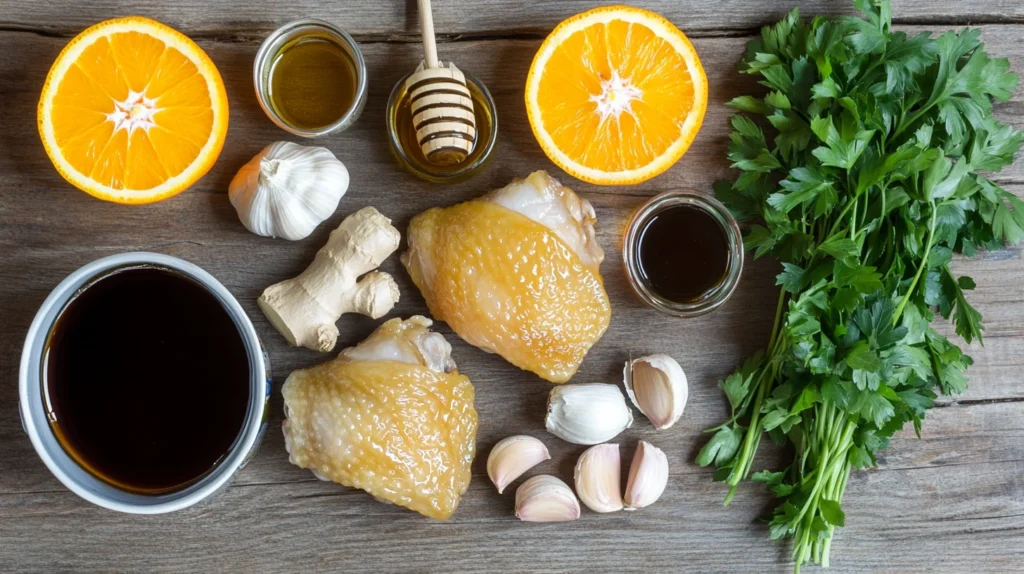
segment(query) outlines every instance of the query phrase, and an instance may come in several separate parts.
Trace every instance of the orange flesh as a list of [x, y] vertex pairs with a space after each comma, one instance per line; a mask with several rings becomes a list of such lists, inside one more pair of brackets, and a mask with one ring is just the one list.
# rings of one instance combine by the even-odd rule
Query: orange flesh
[[[607, 171], [625, 171], [648, 165], [667, 150], [679, 138], [683, 123], [693, 107], [693, 81], [683, 57], [668, 43], [642, 24], [614, 20], [607, 24], [594, 24], [571, 35], [553, 53], [540, 80], [537, 97], [543, 123], [558, 148], [584, 166]], [[631, 111], [623, 111], [616, 120], [612, 115], [603, 120], [592, 97], [603, 93], [602, 81], [613, 79], [613, 72], [639, 90], [642, 94], [630, 103]]]
[[[53, 100], [52, 123], [57, 143], [62, 155], [76, 170], [101, 184], [116, 189], [144, 190], [153, 188], [182, 172], [197, 159], [213, 128], [214, 114], [207, 82], [195, 64], [178, 50], [151, 36], [137, 32], [122, 32], [100, 38], [86, 48], [60, 81]], [[116, 103], [128, 101], [131, 91], [155, 101], [151, 127], [118, 130], [108, 116], [117, 110]], [[133, 109], [130, 113], [140, 113], [143, 109]]]

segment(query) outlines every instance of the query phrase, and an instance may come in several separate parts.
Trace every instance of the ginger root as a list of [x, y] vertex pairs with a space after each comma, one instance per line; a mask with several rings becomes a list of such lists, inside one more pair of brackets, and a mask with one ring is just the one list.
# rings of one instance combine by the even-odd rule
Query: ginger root
[[326, 244], [319, 250], [310, 266], [298, 276], [267, 287], [257, 302], [270, 321], [292, 346], [300, 346], [326, 353], [334, 348], [340, 332], [335, 324], [342, 314], [355, 312], [377, 319], [389, 312], [400, 297], [398, 286], [389, 274], [374, 270], [399, 247], [400, 232], [391, 225], [389, 220], [373, 207], [366, 207], [349, 216], [332, 232]]

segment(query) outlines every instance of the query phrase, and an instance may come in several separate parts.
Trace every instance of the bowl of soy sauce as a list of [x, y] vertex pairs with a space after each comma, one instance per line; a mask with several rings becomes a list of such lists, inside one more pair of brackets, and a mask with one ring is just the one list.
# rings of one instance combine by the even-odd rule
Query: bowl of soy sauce
[[742, 237], [738, 224], [725, 206], [710, 196], [696, 191], [683, 190], [666, 192], [654, 197], [636, 210], [627, 227], [623, 242], [623, 258], [629, 282], [640, 299], [653, 308], [671, 316], [690, 317], [702, 315], [718, 308], [731, 296], [739, 282], [744, 260]]
[[266, 406], [270, 390], [269, 363], [254, 328], [238, 302], [220, 282], [199, 267], [178, 258], [154, 253], [127, 253], [99, 259], [70, 274], [46, 299], [31, 325], [23, 350], [20, 373], [20, 409], [23, 425], [42, 461], [65, 486], [86, 500], [110, 509], [137, 514], [155, 514], [181, 509], [200, 502], [221, 489], [255, 452], [267, 426]]

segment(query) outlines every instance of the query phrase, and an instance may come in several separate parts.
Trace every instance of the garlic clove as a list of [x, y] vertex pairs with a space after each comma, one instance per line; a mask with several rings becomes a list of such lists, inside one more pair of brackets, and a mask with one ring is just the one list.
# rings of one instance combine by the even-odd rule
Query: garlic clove
[[655, 354], [628, 361], [624, 369], [624, 384], [627, 394], [633, 403], [652, 423], [656, 429], [668, 429], [682, 416], [688, 397], [688, 386], [686, 376], [680, 365], [672, 357], [662, 354]]
[[623, 509], [623, 502], [620, 477], [621, 473], [619, 448], [618, 444], [600, 444], [587, 449], [580, 457], [575, 468], [574, 479], [577, 493], [580, 499], [587, 507], [596, 512], [603, 513], [618, 511]]
[[345, 166], [327, 148], [306, 146], [284, 141], [269, 145], [241, 168], [229, 184], [229, 198], [245, 228], [258, 235], [296, 240], [307, 237], [318, 225], [334, 213], [349, 184], [349, 174]]
[[669, 473], [667, 457], [663, 451], [645, 441], [640, 440], [631, 464], [626, 487], [624, 500], [626, 510], [634, 510], [648, 506], [658, 500], [666, 487]]
[[591, 445], [607, 442], [632, 425], [633, 419], [632, 414], [620, 390], [616, 385], [594, 383], [596, 384], [566, 384], [554, 387], [549, 395], [548, 408], [545, 424], [548, 431], [562, 439], [574, 444]]
[[548, 475], [538, 475], [527, 480], [516, 491], [515, 513], [517, 517], [526, 522], [562, 522], [576, 520], [580, 515], [580, 507], [576, 497], [568, 486], [562, 481], [555, 477]]
[[487, 461], [487, 472], [492, 482], [497, 488], [499, 494], [503, 493], [504, 488], [530, 469], [542, 462], [551, 458], [548, 449], [541, 441], [533, 437], [525, 435], [516, 435], [501, 440], [492, 448]]

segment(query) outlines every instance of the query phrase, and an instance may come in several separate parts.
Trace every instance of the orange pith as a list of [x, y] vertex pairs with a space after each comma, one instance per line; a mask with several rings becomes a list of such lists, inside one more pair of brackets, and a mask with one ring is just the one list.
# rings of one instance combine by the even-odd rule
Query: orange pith
[[636, 184], [663, 172], [683, 155], [701, 126], [707, 102], [707, 82], [697, 54], [685, 35], [663, 17], [645, 10], [621, 5], [590, 10], [562, 22], [545, 40], [531, 66], [525, 95], [529, 120], [541, 147], [558, 166], [577, 178], [596, 184]]
[[228, 108], [222, 79], [208, 56], [187, 37], [162, 24], [139, 16], [105, 21], [86, 30], [68, 44], [52, 66], [39, 102], [39, 130], [45, 149], [61, 175], [78, 188], [102, 199], [123, 203], [151, 203], [182, 192], [207, 172], [219, 155], [227, 130]]

